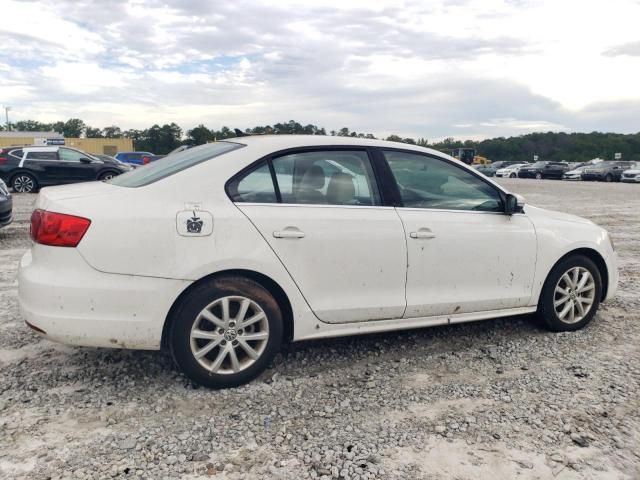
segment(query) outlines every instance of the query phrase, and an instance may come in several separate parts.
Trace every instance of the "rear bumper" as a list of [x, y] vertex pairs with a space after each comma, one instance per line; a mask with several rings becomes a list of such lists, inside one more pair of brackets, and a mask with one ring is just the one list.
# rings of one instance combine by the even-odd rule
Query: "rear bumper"
[[68, 344], [88, 346], [155, 350], [160, 348], [163, 327], [168, 312], [176, 298], [191, 282], [186, 281], [102, 273], [89, 266], [76, 249], [36, 245], [21, 258], [18, 275], [20, 308], [26, 322], [44, 336], [54, 341]]

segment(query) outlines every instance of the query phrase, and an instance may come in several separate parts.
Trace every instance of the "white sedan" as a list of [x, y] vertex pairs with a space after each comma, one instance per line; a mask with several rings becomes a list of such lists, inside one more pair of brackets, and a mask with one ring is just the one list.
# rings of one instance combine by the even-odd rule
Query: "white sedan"
[[524, 166], [529, 164], [525, 163], [521, 163], [517, 164], [513, 164], [503, 168], [496, 170], [496, 177], [500, 177], [517, 178], [518, 171]]
[[381, 141], [336, 137], [283, 135], [242, 137], [189, 149], [108, 181], [47, 188], [40, 192], [31, 221], [32, 247], [22, 258], [19, 273], [19, 302], [29, 327], [52, 340], [78, 345], [140, 349], [169, 349], [180, 369], [195, 382], [216, 388], [240, 385], [260, 375], [284, 342], [466, 322], [538, 312], [548, 328], [557, 331], [578, 330], [592, 320], [600, 303], [615, 294], [618, 277], [616, 255], [608, 233], [588, 220], [523, 204], [523, 200], [455, 159], [431, 149]]

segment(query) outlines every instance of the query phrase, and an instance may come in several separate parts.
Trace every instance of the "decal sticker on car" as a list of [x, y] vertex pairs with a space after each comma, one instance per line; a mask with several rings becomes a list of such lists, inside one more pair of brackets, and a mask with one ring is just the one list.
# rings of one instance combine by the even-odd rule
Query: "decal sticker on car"
[[193, 209], [191, 210], [184, 210], [177, 213], [176, 218], [176, 225], [178, 234], [182, 236], [207, 236], [212, 234], [213, 230], [213, 217], [211, 213], [207, 211]]

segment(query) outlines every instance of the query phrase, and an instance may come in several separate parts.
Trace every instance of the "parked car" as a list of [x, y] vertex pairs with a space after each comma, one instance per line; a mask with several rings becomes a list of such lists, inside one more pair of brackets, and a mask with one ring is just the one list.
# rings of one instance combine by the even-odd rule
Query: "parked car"
[[147, 164], [156, 161], [160, 159], [188, 149], [193, 147], [190, 145], [181, 145], [165, 155], [151, 155], [143, 156], [142, 159], [144, 164]]
[[502, 168], [517, 164], [523, 162], [513, 161], [497, 161], [490, 164], [482, 165], [476, 167], [476, 170], [481, 173], [488, 177], [491, 177], [495, 176], [497, 171]]
[[554, 179], [560, 179], [566, 171], [570, 168], [568, 164], [563, 162], [539, 161], [531, 165], [523, 167], [518, 171], [518, 178]]
[[496, 170], [495, 175], [497, 177], [503, 177], [516, 178], [519, 170], [523, 167], [529, 165], [528, 163], [518, 163]]
[[54, 185], [100, 180], [106, 180], [130, 170], [127, 166], [107, 163], [85, 152], [67, 147], [51, 146], [29, 146], [9, 151], [6, 160], [0, 164], [0, 177], [16, 192], [23, 193], [34, 192], [42, 187]]
[[145, 165], [151, 162], [151, 157], [155, 156], [151, 152], [137, 151], [132, 152], [119, 152], [113, 157], [124, 163], [136, 165]]
[[525, 205], [523, 199], [450, 156], [418, 146], [349, 137], [274, 135], [236, 138], [196, 147], [104, 182], [44, 189], [39, 195], [31, 221], [32, 246], [22, 258], [18, 273], [20, 306], [27, 324], [41, 335], [68, 344], [143, 349], [167, 348], [183, 372], [193, 381], [209, 387], [232, 387], [251, 381], [267, 367], [285, 342], [439, 325], [538, 312], [548, 328], [555, 331], [577, 330], [591, 321], [601, 302], [614, 296], [618, 278], [617, 257], [606, 230], [583, 218]]
[[104, 154], [93, 154], [92, 157], [95, 157], [107, 164], [111, 164], [120, 166], [124, 168], [128, 171], [133, 169], [137, 167], [137, 165], [129, 164], [123, 162], [119, 160], [112, 156]]
[[636, 163], [636, 166], [628, 170], [623, 171], [621, 178], [621, 181], [627, 183], [640, 183], [640, 164]]
[[562, 177], [563, 180], [567, 180], [580, 181], [582, 178], [582, 173], [585, 169], [589, 168], [589, 166], [583, 165], [584, 166], [575, 167], [565, 172]]
[[582, 173], [582, 180], [587, 181], [602, 181], [606, 182], [621, 181], [622, 173], [626, 170], [632, 169], [636, 166], [634, 162], [624, 161], [605, 161], [586, 169]]
[[12, 220], [12, 197], [6, 184], [0, 178], [0, 227], [3, 227], [9, 224]]

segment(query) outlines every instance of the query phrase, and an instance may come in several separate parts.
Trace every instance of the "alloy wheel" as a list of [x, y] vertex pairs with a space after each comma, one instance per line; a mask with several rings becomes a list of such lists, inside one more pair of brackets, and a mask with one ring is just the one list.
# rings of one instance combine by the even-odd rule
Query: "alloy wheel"
[[33, 191], [35, 187], [35, 183], [33, 179], [29, 176], [25, 175], [20, 175], [13, 180], [12, 186], [15, 191], [19, 193], [28, 193]]
[[191, 352], [198, 363], [212, 374], [232, 374], [237, 373], [251, 366], [259, 358], [266, 348], [269, 337], [269, 323], [265, 311], [254, 301], [248, 298], [240, 296], [227, 296], [216, 300], [207, 306], [198, 314], [191, 328], [190, 337]]
[[556, 285], [554, 293], [554, 309], [560, 321], [569, 324], [579, 323], [590, 311], [594, 302], [595, 296], [595, 281], [590, 271], [583, 267], [576, 266], [568, 270], [561, 276]]

